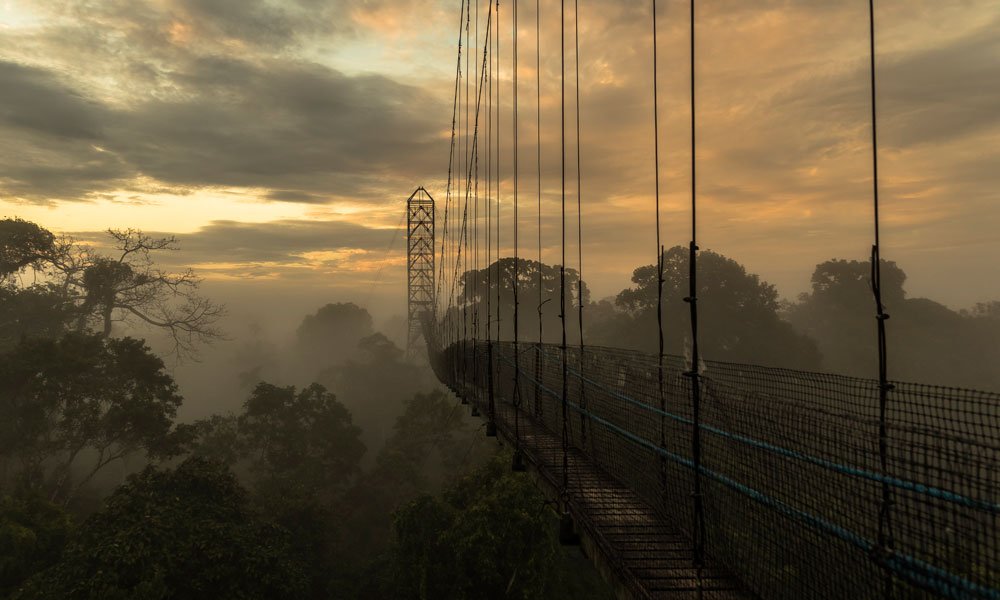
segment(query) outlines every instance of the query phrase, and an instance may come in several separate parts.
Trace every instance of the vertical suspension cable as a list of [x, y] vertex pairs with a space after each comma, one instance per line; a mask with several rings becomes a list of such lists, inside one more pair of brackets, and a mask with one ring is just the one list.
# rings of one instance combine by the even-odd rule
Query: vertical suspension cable
[[[462, 371], [463, 385], [467, 390], [469, 386], [468, 377], [469, 370], [468, 359], [468, 309], [467, 278], [460, 268], [458, 272], [462, 279], [462, 290], [465, 297], [462, 307], [462, 344], [463, 352]], [[471, 186], [472, 175], [469, 138], [469, 96], [471, 79], [471, 71], [469, 67], [469, 57], [472, 53], [467, 53], [466, 104], [465, 108], [466, 142], [466, 191], [463, 214], [467, 215], [469, 196], [468, 191]], [[466, 257], [468, 254], [467, 219], [463, 217], [462, 228], [462, 238]], [[471, 10], [466, 13], [466, 45], [470, 47], [470, 32]]]
[[[474, 247], [472, 294], [466, 294], [466, 302], [474, 301], [472, 321], [472, 389], [475, 394], [479, 388], [479, 362], [477, 358], [480, 305], [478, 298], [480, 287], [479, 257], [479, 157], [477, 142], [477, 148], [475, 164], [475, 188], [473, 198], [473, 249]], [[475, 21], [475, 32], [476, 48], [479, 48], [479, 0], [476, 0]], [[476, 119], [476, 128], [478, 131], [479, 121], [479, 114], [477, 110]], [[479, 96], [479, 85], [477, 85], [477, 99]]]
[[[657, 283], [657, 300], [658, 360], [657, 364], [658, 384], [658, 400], [661, 413], [659, 419], [659, 443], [661, 450], [666, 448], [666, 419], [664, 415], [666, 408], [664, 361], [663, 298], [663, 286], [664, 282], [663, 271], [663, 245], [661, 239], [660, 174], [659, 149], [658, 86], [658, 29], [656, 0], [652, 0], [652, 4], [653, 98], [654, 175]], [[666, 458], [661, 454], [659, 458], [659, 474], [662, 493], [666, 493]]]
[[[490, 166], [491, 179], [485, 203], [486, 213], [486, 258], [487, 280], [486, 292], [487, 316], [486, 328], [487, 340], [487, 391], [489, 407], [492, 407], [493, 399], [493, 364], [492, 353], [493, 349], [492, 326], [492, 309], [493, 263], [491, 259], [492, 247], [492, 205], [493, 181], [496, 177], [493, 161], [494, 157], [493, 146], [494, 135], [493, 130], [493, 113], [494, 63], [496, 59], [492, 42], [487, 43], [489, 49], [488, 78], [488, 108], [487, 115], [489, 135], [488, 143], [489, 147], [488, 161]], [[493, 11], [493, 2], [491, 1], [488, 6], [491, 19]]]
[[[542, 307], [544, 303], [543, 296], [542, 249], [542, 226], [541, 213], [542, 193], [541, 148], [541, 87], [540, 66], [541, 62], [540, 29], [541, 14], [539, 0], [536, 0], [536, 30], [536, 148], [537, 192], [537, 280], [538, 302], [537, 306], [538, 318], [538, 337], [535, 355], [535, 382], [541, 382], [541, 354], [543, 339], [543, 328]], [[540, 418], [542, 414], [540, 399], [540, 389], [538, 383], [534, 387], [534, 408], [535, 416]]]
[[[480, 304], [476, 303], [473, 307], [472, 320], [472, 350], [466, 352], [466, 356], [472, 361], [472, 388], [475, 389], [478, 382], [479, 363], [476, 359], [476, 342], [477, 338], [476, 329], [479, 323], [478, 312]], [[477, 136], [475, 152], [475, 189], [472, 203], [474, 216], [479, 213], [479, 141]], [[476, 283], [479, 279], [479, 250], [478, 246], [475, 250], [476, 255], [472, 270], [473, 275], [472, 288], [476, 290]], [[476, 14], [475, 18], [476, 24], [475, 30], [476, 34], [476, 48], [479, 48], [479, 0], [476, 0]], [[480, 95], [481, 80], [477, 78], [475, 87], [477, 100]], [[478, 232], [479, 222], [473, 217], [474, 228], [473, 232], [478, 241]], [[472, 294], [466, 293], [465, 301], [467, 305], [474, 298]], [[479, 111], [476, 110], [476, 130], [479, 131]]]
[[[874, 241], [871, 254], [871, 283], [876, 309], [879, 389], [879, 415], [878, 442], [880, 466], [883, 477], [878, 521], [877, 544], [881, 562], [887, 560], [894, 550], [890, 511], [892, 503], [891, 490], [885, 477], [888, 477], [888, 444], [887, 421], [888, 394], [895, 387], [888, 381], [887, 362], [887, 345], [885, 321], [889, 319], [882, 300], [881, 289], [880, 228], [878, 170], [877, 105], [876, 93], [875, 32], [874, 0], [869, 0], [869, 32], [871, 119]], [[886, 568], [884, 592], [886, 598], [892, 598], [894, 583], [891, 569]]]
[[514, 468], [522, 467], [517, 462], [521, 460], [520, 429], [520, 409], [521, 401], [520, 382], [519, 339], [519, 238], [518, 173], [519, 163], [518, 158], [518, 0], [513, 0], [513, 23], [512, 27], [513, 47], [513, 164], [513, 248], [514, 260], [512, 289], [513, 287], [513, 333], [514, 375], [512, 401], [514, 409], [515, 449]]
[[[459, 103], [459, 97], [461, 73], [462, 45], [462, 29], [466, 5], [465, 0], [462, 0], [460, 11], [457, 60], [455, 84], [453, 96], [453, 110], [449, 156], [449, 162], [445, 204], [443, 233], [441, 243], [438, 278], [435, 293], [435, 311], [441, 302], [441, 292], [445, 274], [445, 265], [449, 258], [446, 252], [448, 245], [449, 210], [451, 203], [451, 199], [456, 140], [456, 126]], [[444, 320], [445, 333], [447, 330], [448, 313], [451, 307], [451, 297], [449, 297], [444, 314], [439, 316]], [[435, 319], [436, 327], [440, 328], [441, 324]]]
[[[477, 88], [477, 98], [475, 107], [476, 123], [472, 136], [472, 148], [474, 153], [472, 158], [478, 160], [479, 138], [479, 116], [481, 112], [483, 91], [485, 87], [485, 80], [487, 72], [487, 60], [490, 41], [489, 29], [491, 21], [488, 16], [487, 25], [487, 36], [483, 51], [483, 60]], [[458, 270], [461, 264], [461, 253], [464, 239], [467, 235], [468, 201], [471, 194], [471, 179], [467, 179], [465, 208], [462, 217], [462, 227], [460, 231], [461, 236], [458, 241], [455, 265], [455, 274], [452, 279], [452, 295], [455, 296], [455, 284], [458, 279]], [[467, 171], [471, 172], [473, 164], [469, 161]]]
[[[495, 234], [496, 240], [496, 266], [497, 270], [496, 283], [496, 342], [500, 342], [500, 330], [501, 314], [500, 291], [502, 287], [502, 273], [500, 267], [500, 248], [501, 166], [501, 148], [500, 144], [501, 134], [500, 69], [501, 65], [500, 42], [500, 30], [499, 0], [495, 4], [496, 13], [494, 38], [495, 42], [497, 83], [496, 88], [496, 165], [496, 209], [495, 220], [496, 230]], [[496, 411], [493, 366], [491, 372], [489, 403], [489, 420], [487, 426], [487, 435], [496, 435]]]
[[692, 458], [694, 474], [694, 487], [693, 496], [695, 524], [694, 529], [694, 562], [697, 572], [697, 584], [700, 596], [702, 588], [702, 575], [704, 560], [705, 526], [701, 482], [701, 437], [700, 404], [701, 397], [700, 382], [700, 359], [698, 341], [697, 280], [697, 212], [696, 139], [695, 52], [696, 48], [695, 27], [695, 0], [690, 0], [690, 91], [691, 113], [691, 238], [689, 250], [689, 295], [685, 300], [690, 305], [691, 335], [691, 369], [688, 373], [691, 380], [692, 408]]
[[[576, 146], [577, 204], [578, 266], [577, 294], [578, 310], [579, 347], [578, 368], [581, 373], [585, 372], [584, 365], [584, 353], [585, 349], [584, 332], [583, 258], [582, 209], [582, 192], [580, 104], [580, 81], [579, 8], [579, 0], [574, 0], [575, 86]], [[588, 415], [586, 397], [586, 386], [581, 384], [579, 388], [579, 403], [581, 408], [580, 419], [581, 433], [580, 431], [581, 445], [586, 445]]]
[[561, 359], [562, 391], [561, 397], [562, 411], [562, 494], [566, 496], [568, 487], [568, 460], [569, 438], [568, 433], [567, 338], [565, 301], [566, 295], [565, 274], [566, 252], [566, 176], [565, 143], [565, 0], [561, 0], [560, 7], [560, 15], [561, 23], [560, 27], [561, 39], [560, 53], [561, 119], [560, 127], [561, 143], [561, 253], [560, 276], [560, 297], [561, 343], [560, 347]]
[[502, 112], [501, 95], [501, 61], [500, 30], [499, 0], [497, 0], [495, 7], [496, 11], [495, 28], [496, 75], [497, 79], [496, 94], [496, 193], [495, 201], [496, 207], [494, 223], [496, 228], [495, 235], [495, 253], [497, 265], [496, 311], [496, 341], [499, 342], [501, 337], [501, 313], [500, 292], [502, 285], [502, 276], [500, 268], [501, 234], [501, 185], [502, 181], [501, 170], [501, 161], [502, 157], [501, 146], [501, 116]]

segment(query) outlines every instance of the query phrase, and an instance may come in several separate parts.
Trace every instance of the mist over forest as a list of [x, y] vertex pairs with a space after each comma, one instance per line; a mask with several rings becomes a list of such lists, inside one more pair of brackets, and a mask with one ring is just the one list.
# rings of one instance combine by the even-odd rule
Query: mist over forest
[[21, 219], [0, 220], [0, 423], [0, 596], [16, 598], [273, 598], [506, 597], [507, 589], [532, 598], [569, 586], [577, 597], [608, 597], [607, 588], [577, 549], [564, 549], [556, 543], [553, 513], [530, 481], [509, 472], [507, 450], [481, 434], [482, 424], [436, 381], [425, 363], [404, 359], [405, 322], [396, 317], [377, 324], [367, 309], [351, 302], [331, 302], [299, 315], [281, 315], [263, 327], [252, 321], [234, 323], [225, 306], [205, 296], [196, 273], [161, 269], [158, 259], [178, 246], [172, 238], [154, 238], [135, 230], [109, 231], [112, 252], [100, 251]]
[[[273, 302], [267, 322], [232, 317], [226, 306], [207, 296], [195, 271], [162, 269], [159, 258], [179, 248], [174, 238], [155, 238], [136, 230], [108, 230], [109, 250], [99, 250], [30, 221], [0, 220], [0, 494], [0, 594], [14, 598], [238, 597], [243, 598], [439, 598], [548, 597], [572, 588], [574, 598], [608, 598], [611, 593], [579, 551], [556, 543], [553, 512], [529, 480], [509, 471], [509, 449], [482, 435], [482, 425], [435, 378], [425, 359], [405, 357], [406, 321], [399, 315], [377, 321], [364, 306], [343, 300], [296, 311], [294, 302]], [[709, 361], [740, 362], [869, 377], [876, 362], [868, 262], [835, 258], [816, 266], [809, 291], [794, 302], [780, 300], [776, 289], [729, 257], [705, 250], [699, 262], [703, 356]], [[884, 302], [891, 313], [892, 377], [929, 384], [1000, 390], [995, 365], [1000, 358], [1000, 301], [954, 311], [931, 299], [908, 297], [904, 268], [888, 261], [882, 267]], [[631, 285], [613, 297], [594, 301], [575, 270], [567, 269], [568, 343], [579, 344], [578, 307], [584, 310], [584, 343], [656, 352], [656, 267], [642, 264], [632, 272]], [[458, 303], [441, 316], [454, 337], [513, 339], [513, 259], [504, 258], [488, 269], [463, 274]], [[522, 309], [519, 338], [527, 343], [560, 341], [559, 268], [522, 259], [516, 269]], [[663, 315], [666, 353], [687, 353], [686, 248], [664, 251]]]

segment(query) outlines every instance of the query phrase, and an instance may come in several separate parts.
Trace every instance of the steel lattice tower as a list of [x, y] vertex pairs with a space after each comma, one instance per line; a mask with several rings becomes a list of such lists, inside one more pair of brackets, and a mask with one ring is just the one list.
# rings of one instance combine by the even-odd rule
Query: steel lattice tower
[[434, 254], [435, 234], [434, 198], [422, 187], [418, 187], [407, 200], [407, 213], [408, 317], [407, 356], [412, 359], [425, 352], [422, 320], [424, 312], [433, 312], [435, 300], [435, 258]]

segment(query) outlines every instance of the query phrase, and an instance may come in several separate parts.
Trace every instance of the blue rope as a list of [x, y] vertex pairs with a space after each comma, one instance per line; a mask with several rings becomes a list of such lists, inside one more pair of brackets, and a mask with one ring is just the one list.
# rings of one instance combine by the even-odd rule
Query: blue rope
[[[786, 457], [804, 461], [842, 474], [854, 476], [880, 483], [884, 483], [900, 489], [925, 495], [975, 509], [995, 514], [1000, 514], [1000, 504], [979, 500], [939, 488], [876, 473], [859, 468], [830, 461], [738, 434], [731, 433], [709, 425], [701, 424], [704, 430], [714, 434]], [[684, 424], [690, 425], [694, 422], [682, 416], [667, 412], [610, 389], [584, 376], [580, 372], [569, 369], [578, 379], [609, 394], [618, 399], [641, 408]]]
[[[886, 568], [943, 596], [957, 600], [973, 600], [979, 598], [987, 598], [991, 600], [1000, 600], [1000, 590], [976, 583], [909, 555], [894, 553], [885, 559]], [[870, 540], [836, 524], [788, 505], [781, 501], [702, 466], [697, 470], [702, 474], [779, 512], [832, 535], [851, 544], [870, 555], [877, 545]], [[568, 407], [586, 416], [622, 437], [648, 449], [676, 463], [694, 469], [693, 461], [665, 450], [653, 443], [567, 400]], [[525, 373], [527, 379], [554, 398], [561, 400], [561, 395]], [[502, 356], [503, 361], [521, 371], [519, 366]], [[682, 422], [687, 420], [679, 416], [666, 414]], [[890, 484], [893, 478], [885, 478]]]

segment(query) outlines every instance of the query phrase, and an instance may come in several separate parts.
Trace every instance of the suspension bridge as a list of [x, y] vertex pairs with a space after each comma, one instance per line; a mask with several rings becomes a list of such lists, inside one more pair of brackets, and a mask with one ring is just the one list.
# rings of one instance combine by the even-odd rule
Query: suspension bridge
[[[583, 277], [576, 277], [576, 307], [567, 280], [566, 73], [567, 21], [579, 56], [578, 7], [560, 3], [561, 137], [560, 343], [548, 343], [543, 333], [541, 279], [537, 298], [519, 298], [519, 213], [524, 193], [518, 182], [518, 0], [511, 1], [513, 85], [510, 122], [500, 123], [500, 6], [492, 0], [483, 7], [463, 0], [460, 12], [451, 145], [441, 236], [435, 237], [437, 213], [430, 193], [419, 187], [408, 200], [410, 353], [423, 348], [437, 377], [486, 422], [486, 435], [499, 436], [513, 449], [513, 471], [526, 471], [559, 507], [561, 543], [581, 544], [622, 598], [939, 598], [1000, 600], [1000, 394], [896, 381], [889, 377], [887, 313], [881, 299], [874, 1], [869, 0], [873, 225], [871, 285], [878, 358], [873, 379], [704, 360], [698, 346], [697, 110], [695, 101], [696, 1], [690, 1], [691, 203], [689, 274], [690, 349], [684, 357], [664, 353], [662, 317], [657, 332], [658, 354], [584, 345]], [[660, 238], [659, 145], [656, 141], [651, 211], [655, 216], [659, 315], [663, 314], [663, 249]], [[501, 197], [514, 221], [512, 274], [490, 266], [501, 257]], [[510, 193], [501, 193], [501, 125], [514, 137]], [[654, 140], [658, 139], [656, 0], [651, 0]], [[519, 305], [538, 305], [538, 338], [522, 339]], [[584, 252], [579, 154], [576, 148], [577, 260], [582, 269]], [[513, 291], [511, 335], [501, 335], [501, 287]], [[538, 261], [541, 265], [541, 158], [538, 152], [538, 188], [526, 193], [538, 202]], [[576, 60], [575, 139], [579, 146], [579, 68]], [[570, 345], [566, 321], [578, 320], [578, 338]], [[535, 47], [542, 36], [535, 0]], [[534, 144], [541, 145], [540, 109]]]

